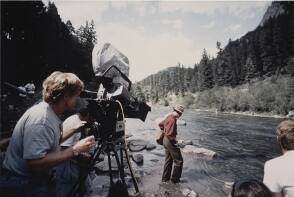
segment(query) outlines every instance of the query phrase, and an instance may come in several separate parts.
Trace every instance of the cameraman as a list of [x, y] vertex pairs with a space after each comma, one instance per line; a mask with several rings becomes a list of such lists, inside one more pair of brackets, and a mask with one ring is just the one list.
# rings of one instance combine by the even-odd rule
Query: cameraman
[[[87, 162], [91, 157], [91, 155], [87, 153], [84, 153], [69, 160], [56, 167], [56, 193], [57, 197], [61, 197], [68, 196], [75, 185], [79, 180], [79, 179], [83, 173], [83, 169], [85, 168], [83, 164]], [[78, 112], [78, 113], [71, 116], [66, 119], [63, 123], [63, 129], [69, 129], [73, 127], [77, 122], [85, 121], [89, 124], [93, 123], [93, 119], [90, 114], [88, 107], [82, 107]], [[76, 133], [69, 138], [61, 144], [61, 149], [66, 149], [71, 147], [75, 145], [82, 137], [81, 133], [85, 133], [85, 128], [81, 128], [80, 131]], [[81, 188], [85, 189], [84, 187]], [[83, 184], [85, 183], [80, 183]]]
[[95, 144], [94, 136], [88, 137], [77, 142], [73, 147], [60, 151], [59, 143], [68, 138], [85, 125], [85, 122], [79, 122], [72, 128], [63, 132], [61, 122], [59, 118], [65, 111], [74, 109], [80, 93], [84, 86], [82, 81], [75, 75], [71, 73], [63, 73], [58, 71], [51, 74], [43, 83], [43, 101], [27, 110], [16, 124], [10, 143], [8, 147], [3, 165], [4, 169], [0, 179], [0, 186], [2, 197], [8, 194], [2, 191], [8, 190], [11, 196], [11, 192], [16, 196], [46, 196], [51, 169], [80, 153], [89, 151]]

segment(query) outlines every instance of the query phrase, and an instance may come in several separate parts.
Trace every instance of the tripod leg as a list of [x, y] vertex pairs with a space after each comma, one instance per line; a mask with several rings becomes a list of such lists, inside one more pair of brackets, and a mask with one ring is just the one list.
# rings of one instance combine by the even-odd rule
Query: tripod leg
[[134, 175], [131, 164], [129, 159], [129, 155], [128, 154], [127, 149], [124, 149], [126, 155], [128, 167], [129, 167], [131, 175], [134, 185], [136, 192], [139, 193], [138, 183], [137, 182]]
[[124, 168], [124, 164], [123, 151], [121, 147], [120, 152], [121, 162], [121, 166], [122, 172], [121, 173], [124, 180], [125, 175]]
[[124, 164], [120, 163], [117, 152], [114, 150], [113, 151], [115, 156], [119, 171], [120, 177], [124, 185], [126, 185], [124, 177], [124, 172], [123, 165]]
[[110, 151], [107, 151], [108, 159], [109, 171], [110, 181], [110, 185], [113, 186], [114, 184], [112, 175], [111, 160], [110, 155]]

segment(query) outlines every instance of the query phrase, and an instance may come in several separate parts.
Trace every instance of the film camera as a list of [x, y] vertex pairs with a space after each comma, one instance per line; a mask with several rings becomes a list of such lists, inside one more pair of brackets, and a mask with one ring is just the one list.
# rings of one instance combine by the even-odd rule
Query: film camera
[[[87, 101], [90, 115], [94, 118], [94, 123], [90, 124], [90, 131], [95, 137], [97, 141], [97, 146], [94, 151], [92, 163], [88, 170], [88, 173], [94, 169], [94, 165], [98, 160], [100, 154], [103, 153], [107, 154], [108, 158], [110, 185], [109, 196], [117, 196], [116, 191], [121, 196], [128, 196], [128, 190], [125, 182], [124, 167], [124, 158], [126, 158], [128, 167], [130, 171], [136, 192], [139, 193], [138, 187], [130, 162], [124, 135], [125, 137], [125, 118], [136, 118], [145, 121], [147, 114], [151, 109], [145, 102], [140, 102], [134, 97], [130, 93], [132, 83], [127, 76], [128, 74], [128, 58], [109, 44], [105, 44], [103, 48], [98, 54], [97, 63], [93, 65], [95, 76], [95, 81], [99, 87], [97, 92], [85, 90], [79, 96]], [[114, 156], [119, 170], [119, 180], [114, 184], [111, 163], [111, 156]], [[76, 196], [79, 189], [79, 183], [77, 183], [70, 196]], [[118, 185], [120, 185], [120, 189], [116, 189]], [[82, 179], [86, 180], [86, 175]], [[122, 194], [124, 193], [120, 191], [125, 191], [125, 195]]]
[[[81, 93], [80, 97], [86, 99], [88, 103], [88, 107], [91, 115], [95, 120], [98, 124], [98, 131], [102, 131], [99, 136], [105, 140], [110, 139], [115, 139], [124, 136], [124, 122], [122, 122], [124, 118], [136, 118], [145, 121], [146, 117], [148, 113], [152, 109], [144, 102], [139, 102], [136, 98], [132, 96], [130, 92], [132, 83], [127, 76], [123, 73], [119, 67], [126, 71], [125, 65], [122, 65], [121, 60], [112, 58], [107, 62], [100, 65], [100, 68], [96, 74], [96, 83], [99, 84], [99, 88], [97, 92], [90, 91], [86, 90]], [[108, 68], [104, 70], [105, 66]], [[94, 68], [94, 70], [98, 70]]]

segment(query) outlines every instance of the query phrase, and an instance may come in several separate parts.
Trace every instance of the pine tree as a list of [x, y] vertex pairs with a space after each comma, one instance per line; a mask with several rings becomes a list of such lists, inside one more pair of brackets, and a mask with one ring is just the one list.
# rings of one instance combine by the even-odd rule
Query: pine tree
[[204, 49], [202, 54], [202, 58], [199, 65], [198, 72], [199, 70], [198, 75], [199, 79], [200, 91], [202, 91], [206, 89], [212, 88], [214, 84], [213, 74], [212, 67], [212, 66], [210, 62], [207, 54], [206, 49]]
[[66, 25], [70, 33], [70, 35], [75, 35], [75, 30], [70, 20], [69, 19], [66, 23]]

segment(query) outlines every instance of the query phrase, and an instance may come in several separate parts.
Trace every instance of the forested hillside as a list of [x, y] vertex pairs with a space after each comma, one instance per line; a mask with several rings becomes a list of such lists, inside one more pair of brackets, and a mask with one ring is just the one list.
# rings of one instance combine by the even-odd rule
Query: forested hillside
[[[223, 89], [225, 87], [235, 90], [241, 85], [262, 84], [263, 79], [270, 78], [270, 84], [285, 83], [286, 88], [278, 89], [288, 96], [284, 104], [288, 106], [286, 110], [277, 110], [281, 113], [285, 113], [294, 107], [289, 105], [291, 100], [290, 97], [293, 92], [288, 92], [292, 86], [291, 80], [294, 75], [294, 2], [273, 2], [266, 12], [260, 25], [254, 30], [249, 32], [239, 39], [233, 41], [230, 39], [227, 45], [223, 48], [220, 42], [216, 41], [216, 45], [218, 52], [216, 57], [210, 57], [204, 48], [200, 62], [196, 63], [193, 68], [187, 68], [180, 64], [150, 76], [136, 84], [134, 91], [142, 99], [156, 103], [159, 101], [166, 105], [175, 100], [168, 96], [189, 97], [189, 103], [195, 107], [214, 107], [223, 110], [243, 110], [266, 111], [272, 111], [272, 107], [260, 108], [258, 107], [254, 108], [250, 105], [244, 108], [237, 105], [232, 108], [228, 108], [223, 104], [217, 102], [212, 105], [208, 103], [202, 103], [202, 105], [197, 105], [197, 99], [207, 91]], [[253, 95], [254, 100], [256, 95]]]

